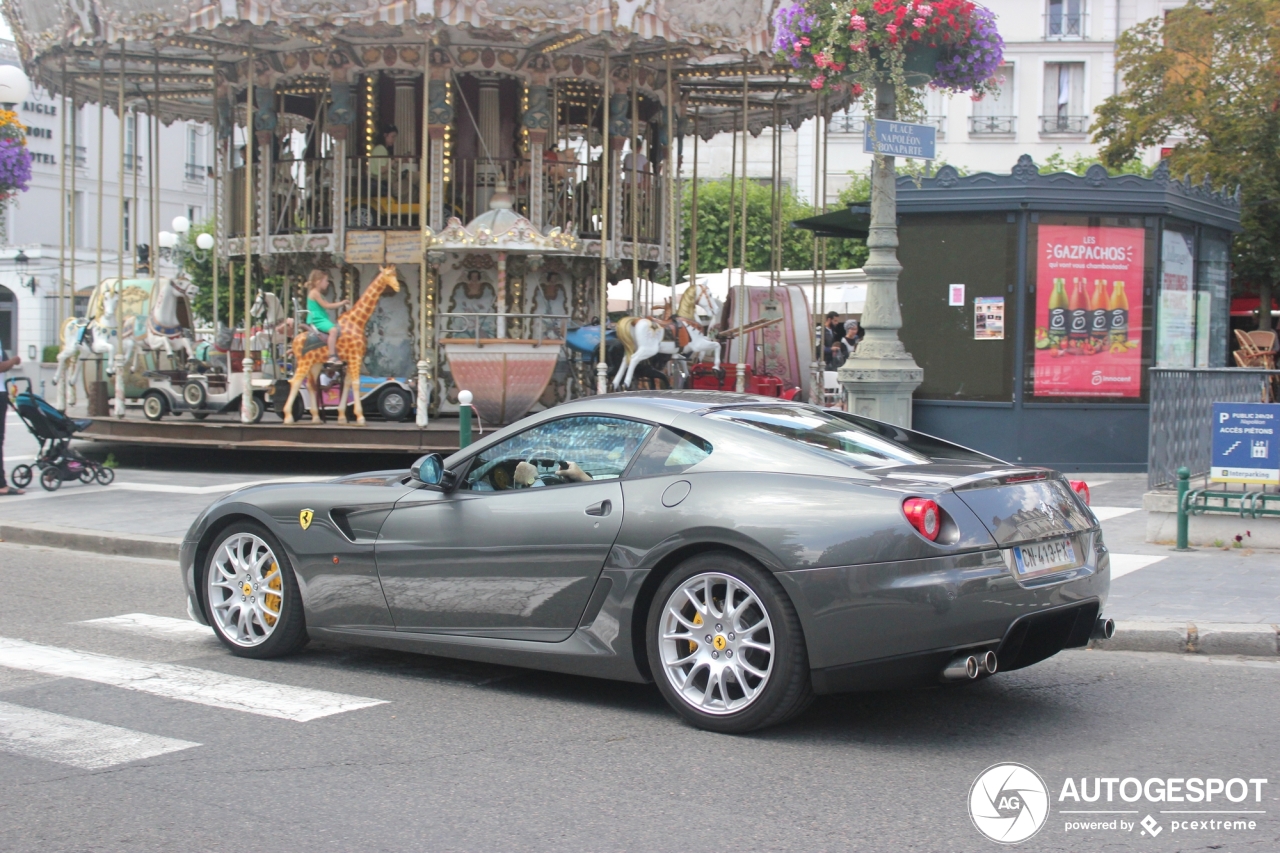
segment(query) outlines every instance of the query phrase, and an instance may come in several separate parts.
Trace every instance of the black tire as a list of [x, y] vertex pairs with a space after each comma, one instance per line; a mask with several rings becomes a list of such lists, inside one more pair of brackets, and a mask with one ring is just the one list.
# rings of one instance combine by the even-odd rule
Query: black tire
[[53, 492], [58, 490], [62, 483], [60, 473], [56, 467], [47, 467], [42, 470], [40, 476], [40, 481], [41, 485], [46, 491]]
[[[200, 590], [205, 616], [220, 641], [235, 655], [258, 659], [273, 658], [295, 653], [305, 646], [309, 640], [306, 630], [304, 610], [298, 584], [287, 554], [276, 537], [260, 523], [242, 520], [219, 532], [208, 549], [200, 574]], [[209, 592], [209, 574], [221, 547], [228, 539], [248, 533], [259, 538], [272, 550], [279, 568], [283, 589], [280, 596], [281, 601], [279, 621], [267, 638], [257, 645], [241, 645], [226, 635], [214, 614]]]
[[406, 391], [397, 387], [387, 387], [379, 395], [377, 402], [378, 411], [382, 418], [389, 422], [397, 422], [405, 420], [412, 408], [410, 397]]
[[169, 402], [163, 393], [157, 390], [150, 390], [144, 395], [142, 405], [144, 415], [149, 421], [158, 422], [169, 412]]
[[85, 484], [90, 484], [94, 481], [95, 473], [91, 466], [86, 465], [79, 471], [79, 480]]
[[205, 411], [197, 411], [192, 413], [193, 418], [199, 421], [203, 421], [208, 417], [210, 413]]
[[110, 485], [114, 480], [114, 469], [103, 467], [98, 467], [95, 473], [95, 477], [98, 483], [103, 486]]
[[[651, 670], [658, 688], [673, 709], [689, 723], [701, 729], [728, 734], [740, 734], [779, 724], [806, 710], [813, 698], [806, 644], [797, 613], [782, 587], [770, 573], [752, 561], [730, 552], [716, 551], [699, 554], [684, 561], [663, 580], [655, 593], [646, 622], [646, 647]], [[762, 605], [769, 620], [773, 651], [769, 676], [759, 695], [737, 712], [709, 713], [693, 706], [673, 685], [664, 668], [660, 644], [663, 612], [669, 598], [689, 579], [707, 573], [729, 576], [747, 588]]]
[[260, 393], [255, 393], [251, 395], [250, 416], [250, 423], [256, 424], [262, 422], [267, 406], [265, 396]]
[[23, 464], [14, 467], [10, 473], [10, 480], [12, 485], [21, 489], [31, 484], [33, 476], [32, 468], [28, 465]]

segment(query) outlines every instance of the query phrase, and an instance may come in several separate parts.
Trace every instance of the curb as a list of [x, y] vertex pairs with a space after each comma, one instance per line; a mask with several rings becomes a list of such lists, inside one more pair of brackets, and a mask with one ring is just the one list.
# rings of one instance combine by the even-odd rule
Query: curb
[[11, 543], [75, 550], [111, 555], [176, 561], [179, 555], [181, 539], [140, 534], [125, 534], [29, 523], [0, 522], [0, 541]]
[[1247, 623], [1199, 623], [1126, 621], [1117, 623], [1114, 637], [1109, 640], [1093, 640], [1088, 647], [1095, 650], [1157, 652], [1211, 655], [1237, 655], [1269, 657], [1280, 657], [1280, 626], [1273, 624]]

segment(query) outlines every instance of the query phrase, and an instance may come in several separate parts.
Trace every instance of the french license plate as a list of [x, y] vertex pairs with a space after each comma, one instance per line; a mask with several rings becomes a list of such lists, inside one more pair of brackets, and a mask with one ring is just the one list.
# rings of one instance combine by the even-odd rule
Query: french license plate
[[1067, 537], [1033, 544], [1014, 547], [1013, 551], [1018, 574], [1022, 576], [1037, 574], [1059, 568], [1076, 566], [1077, 562], [1071, 541]]

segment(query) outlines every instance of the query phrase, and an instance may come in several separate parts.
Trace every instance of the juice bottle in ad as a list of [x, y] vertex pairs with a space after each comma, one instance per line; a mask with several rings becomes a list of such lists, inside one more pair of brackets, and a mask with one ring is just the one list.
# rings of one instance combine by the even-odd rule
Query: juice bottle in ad
[[1106, 281], [1098, 278], [1095, 282], [1093, 291], [1090, 297], [1090, 340], [1095, 352], [1100, 350], [1106, 345], [1109, 335], [1109, 303], [1106, 291]]
[[1110, 317], [1110, 345], [1125, 345], [1128, 341], [1128, 321], [1129, 305], [1123, 281], [1115, 281], [1113, 287], [1108, 306]]
[[1048, 301], [1048, 335], [1050, 347], [1055, 349], [1059, 347], [1067, 334], [1067, 319], [1068, 299], [1065, 289], [1065, 278], [1055, 278], [1053, 291]]
[[1083, 353], [1085, 343], [1089, 340], [1089, 301], [1085, 289], [1085, 279], [1076, 277], [1073, 281], [1073, 288], [1068, 305], [1068, 346], [1071, 351], [1077, 354]]

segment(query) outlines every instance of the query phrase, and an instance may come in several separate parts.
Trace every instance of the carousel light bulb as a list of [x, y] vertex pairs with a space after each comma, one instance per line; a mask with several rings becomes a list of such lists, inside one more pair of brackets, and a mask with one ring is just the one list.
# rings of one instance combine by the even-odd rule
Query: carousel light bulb
[[458, 398], [459, 404], [463, 406], [470, 406], [473, 400], [473, 393], [467, 390], [459, 391]]
[[213, 248], [215, 244], [215, 240], [212, 234], [206, 233], [200, 233], [196, 239], [196, 244], [199, 249], [208, 251]]

